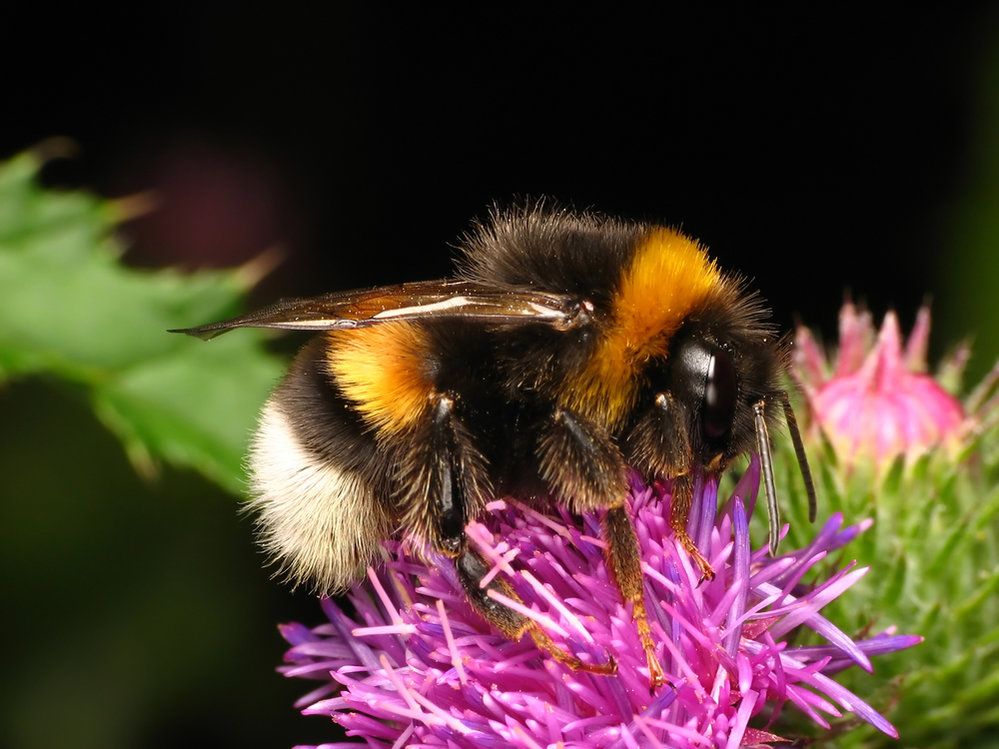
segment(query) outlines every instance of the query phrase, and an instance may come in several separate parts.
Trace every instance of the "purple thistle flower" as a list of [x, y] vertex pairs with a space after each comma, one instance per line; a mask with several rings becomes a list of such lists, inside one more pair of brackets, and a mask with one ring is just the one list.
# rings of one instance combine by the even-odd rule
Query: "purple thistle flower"
[[870, 657], [912, 647], [922, 638], [886, 631], [856, 642], [818, 612], [868, 572], [852, 563], [822, 582], [811, 581], [818, 563], [869, 527], [870, 522], [843, 528], [840, 514], [833, 515], [808, 546], [771, 559], [765, 549], [751, 550], [748, 527], [759, 485], [759, 465], [755, 458], [723, 507], [716, 512], [718, 484], [710, 478], [697, 480], [689, 530], [716, 570], [715, 580], [699, 582], [700, 573], [669, 530], [669, 484], [647, 487], [633, 476], [628, 502], [641, 545], [648, 615], [670, 683], [650, 696], [645, 655], [632, 618], [606, 568], [598, 513], [576, 516], [554, 507], [544, 512], [511, 499], [491, 502], [486, 517], [467, 526], [469, 540], [524, 602], [517, 609], [538, 622], [556, 643], [585, 660], [604, 662], [612, 655], [618, 665], [617, 675], [605, 676], [570, 670], [539, 651], [528, 637], [513, 643], [491, 628], [467, 603], [451, 561], [434, 555], [424, 556], [407, 540], [385, 544], [385, 564], [348, 595], [355, 613], [349, 616], [332, 599], [321, 602], [329, 621], [311, 630], [297, 623], [280, 627], [290, 646], [281, 670], [285, 675], [324, 682], [296, 704], [307, 714], [327, 715], [371, 747], [622, 747], [718, 747], [761, 746], [788, 740], [773, 733], [773, 724], [788, 702], [823, 727], [847, 710], [896, 738], [896, 729], [872, 707], [829, 677], [852, 664], [871, 671]]

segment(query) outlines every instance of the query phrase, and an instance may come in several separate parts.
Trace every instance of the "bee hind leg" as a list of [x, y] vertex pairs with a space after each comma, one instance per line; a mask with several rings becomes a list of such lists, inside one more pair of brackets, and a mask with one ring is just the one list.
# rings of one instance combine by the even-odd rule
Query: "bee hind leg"
[[617, 667], [613, 657], [602, 663], [586, 662], [555, 644], [550, 637], [538, 623], [489, 596], [487, 591], [494, 590], [519, 603], [520, 599], [505, 581], [495, 579], [483, 588], [481, 582], [490, 567], [471, 549], [465, 548], [455, 561], [455, 566], [469, 603], [486, 620], [512, 641], [518, 641], [526, 634], [530, 636], [537, 647], [559, 662], [572, 669], [604, 675], [616, 674]]

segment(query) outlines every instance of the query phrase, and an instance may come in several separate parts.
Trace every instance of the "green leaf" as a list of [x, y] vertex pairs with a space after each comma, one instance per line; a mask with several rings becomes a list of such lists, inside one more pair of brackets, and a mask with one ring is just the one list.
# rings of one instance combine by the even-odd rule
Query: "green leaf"
[[80, 192], [66, 193], [43, 189], [36, 180], [41, 161], [30, 153], [0, 165], [0, 299], [0, 378], [45, 374], [82, 386], [103, 422], [119, 435], [135, 465], [147, 473], [161, 460], [199, 470], [231, 491], [240, 492], [243, 482], [241, 462], [258, 408], [283, 371], [281, 361], [266, 352], [260, 332], [247, 331], [209, 343], [166, 333], [169, 328], [188, 326], [237, 313], [247, 286], [238, 269], [184, 274], [173, 270], [137, 270], [121, 264], [124, 248], [114, 233], [121, 214], [117, 204]]

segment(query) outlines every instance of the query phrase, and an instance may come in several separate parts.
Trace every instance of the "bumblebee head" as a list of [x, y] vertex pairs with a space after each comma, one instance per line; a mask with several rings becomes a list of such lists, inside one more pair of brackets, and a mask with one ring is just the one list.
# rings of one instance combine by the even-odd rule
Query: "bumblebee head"
[[814, 490], [794, 416], [780, 378], [788, 364], [788, 349], [769, 321], [768, 311], [756, 295], [745, 293], [742, 286], [733, 282], [722, 282], [716, 295], [688, 316], [669, 339], [667, 354], [650, 358], [646, 365], [643, 391], [639, 398], [627, 444], [631, 463], [651, 477], [678, 475], [691, 462], [711, 473], [720, 473], [738, 456], [756, 452], [760, 458], [771, 519], [771, 542], [774, 548], [780, 531], [774, 484], [769, 432], [784, 419], [790, 430], [809, 497], [810, 515], [814, 516]]
[[687, 432], [693, 457], [712, 471], [720, 471], [735, 457], [753, 450], [757, 442], [756, 406], [762, 402], [765, 425], [772, 428], [777, 422], [781, 390], [780, 376], [784, 368], [785, 349], [769, 329], [746, 330], [736, 326], [705, 325], [693, 320], [680, 331], [672, 343], [669, 357], [657, 364], [661, 371], [658, 377], [682, 406], [687, 422]]

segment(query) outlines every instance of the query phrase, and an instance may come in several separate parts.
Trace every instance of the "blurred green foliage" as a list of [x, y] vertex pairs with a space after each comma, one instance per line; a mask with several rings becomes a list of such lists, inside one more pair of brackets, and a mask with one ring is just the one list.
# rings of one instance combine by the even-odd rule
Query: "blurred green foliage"
[[129, 268], [118, 262], [123, 250], [113, 232], [129, 204], [104, 201], [81, 192], [62, 193], [45, 190], [36, 182], [41, 157], [29, 151], [0, 168], [0, 307], [0, 379], [48, 374], [81, 386], [101, 420], [121, 438], [132, 461], [146, 474], [158, 459], [196, 468], [235, 493], [241, 488], [241, 462], [256, 412], [281, 372], [281, 362], [264, 351], [260, 332], [222, 338], [208, 345], [182, 336], [165, 334], [165, 330], [215, 319], [234, 313], [247, 288], [238, 271], [183, 273], [168, 270], [146, 271]]
[[954, 203], [946, 208], [942, 217], [936, 268], [942, 283], [936, 301], [937, 319], [946, 338], [952, 341], [971, 332], [976, 334], [975, 345], [977, 356], [971, 363], [970, 374], [979, 378], [999, 356], [999, 338], [994, 334], [999, 328], [999, 224], [999, 76], [999, 25], [993, 22], [987, 43], [981, 45], [981, 59], [975, 69], [975, 93], [972, 97], [974, 111], [967, 121], [972, 123], [965, 163], [961, 169], [961, 187]]
[[[187, 273], [131, 269], [120, 262], [124, 249], [116, 231], [135, 203], [106, 201], [85, 193], [44, 190], [37, 180], [43, 157], [34, 151], [0, 166], [0, 561], [6, 644], [0, 689], [0, 745], [12, 749], [169, 747], [207, 744], [246, 747], [285, 746], [338, 733], [327, 721], [306, 721], [291, 707], [302, 687], [273, 673], [284, 648], [274, 625], [284, 617], [316, 618], [315, 598], [293, 596], [271, 582], [253, 545], [252, 525], [239, 515], [233, 497], [243, 486], [241, 463], [255, 415], [282, 370], [280, 359], [268, 353], [258, 332], [206, 343], [165, 331], [237, 312], [249, 282], [241, 271]], [[143, 480], [133, 467], [146, 476], [165, 462], [156, 481]]]

